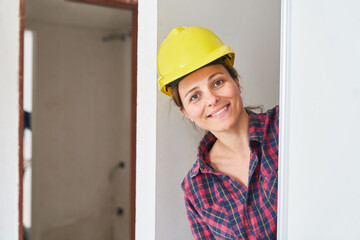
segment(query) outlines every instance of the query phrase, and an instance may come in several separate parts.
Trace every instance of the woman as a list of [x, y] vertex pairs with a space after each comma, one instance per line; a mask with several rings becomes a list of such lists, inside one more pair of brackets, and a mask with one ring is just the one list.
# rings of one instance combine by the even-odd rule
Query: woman
[[185, 197], [186, 210], [193, 235], [195, 239], [276, 239], [277, 203], [278, 135], [278, 106], [263, 114], [256, 114], [244, 108], [241, 96], [241, 90], [237, 73], [233, 66], [235, 54], [228, 46], [223, 44], [219, 38], [212, 32], [202, 27], [178, 27], [171, 31], [169, 35], [160, 46], [158, 53], [158, 59], [159, 85], [162, 92], [172, 97], [182, 114], [207, 132], [200, 143], [196, 162], [183, 181], [182, 186]]

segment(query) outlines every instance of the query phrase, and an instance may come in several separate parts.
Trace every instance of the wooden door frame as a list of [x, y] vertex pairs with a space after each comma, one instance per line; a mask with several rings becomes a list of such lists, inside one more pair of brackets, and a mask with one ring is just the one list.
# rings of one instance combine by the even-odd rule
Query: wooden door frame
[[[68, 0], [71, 1], [92, 4], [130, 10], [132, 11], [132, 29], [131, 72], [131, 149], [130, 180], [130, 239], [135, 240], [135, 205], [136, 195], [135, 197], [136, 189], [136, 120], [137, 82], [137, 43], [138, 21], [138, 4], [133, 0]], [[19, 83], [19, 157], [19, 197], [18, 210], [19, 208], [18, 224], [19, 240], [23, 240], [23, 168], [24, 170], [23, 161], [23, 137], [24, 121], [23, 98], [23, 82], [24, 42], [25, 20], [25, 0], [20, 0], [19, 9], [19, 23], [20, 27], [19, 32], [19, 75], [18, 79]]]
[[68, 1], [83, 3], [92, 4], [102, 6], [114, 7], [116, 8], [132, 10], [137, 12], [138, 6], [137, 0], [65, 0]]
[[132, 10], [132, 59], [131, 61], [132, 75], [131, 106], [131, 165], [130, 174], [131, 178], [130, 183], [130, 239], [135, 240], [135, 227], [136, 205], [136, 137], [137, 107], [137, 50], [138, 28], [138, 9], [136, 5], [136, 9]]

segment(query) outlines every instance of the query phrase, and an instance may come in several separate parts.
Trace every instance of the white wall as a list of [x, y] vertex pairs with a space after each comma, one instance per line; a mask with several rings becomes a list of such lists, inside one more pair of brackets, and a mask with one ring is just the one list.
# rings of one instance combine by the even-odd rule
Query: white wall
[[0, 239], [18, 239], [18, 224], [19, 178], [18, 171], [19, 163], [18, 150], [19, 144], [18, 140], [19, 134], [19, 95], [18, 91], [19, 85], [19, 10], [19, 0], [10, 1], [0, 0], [0, 30], [1, 34], [0, 45], [0, 107], [1, 111], [0, 124], [0, 187], [0, 211], [2, 216], [0, 219]]
[[293, 240], [302, 239], [350, 239], [360, 239], [359, 224], [360, 208], [359, 204], [360, 194], [359, 182], [360, 154], [358, 150], [360, 130], [359, 126], [360, 118], [360, 75], [359, 71], [360, 61], [360, 2], [355, 0], [334, 1], [306, 0], [292, 0], [292, 15], [290, 19], [291, 33], [290, 37], [291, 51], [289, 60], [290, 66], [290, 93], [289, 110], [290, 128], [288, 133], [289, 149], [289, 158], [284, 160], [288, 162], [289, 167], [288, 220], [288, 236], [284, 238]]
[[[221, 2], [213, 0], [186, 1], [178, 1], [158, 0], [158, 17], [157, 21], [158, 39], [158, 47], [173, 28], [179, 26], [191, 26], [198, 25], [206, 27], [215, 32], [224, 42], [232, 47], [236, 53], [235, 66], [242, 78], [240, 82], [243, 88], [244, 105], [263, 104], [266, 109], [278, 104], [279, 93], [280, 19], [280, 0], [267, 1], [263, 0], [250, 1], [244, 0], [240, 1], [236, 0]], [[185, 211], [182, 191], [180, 185], [184, 177], [195, 161], [197, 145], [202, 135], [202, 131], [196, 131], [169, 101], [168, 97], [158, 91], [157, 104], [157, 138], [156, 147], [157, 151], [156, 186], [156, 239], [192, 239], [190, 230]]]

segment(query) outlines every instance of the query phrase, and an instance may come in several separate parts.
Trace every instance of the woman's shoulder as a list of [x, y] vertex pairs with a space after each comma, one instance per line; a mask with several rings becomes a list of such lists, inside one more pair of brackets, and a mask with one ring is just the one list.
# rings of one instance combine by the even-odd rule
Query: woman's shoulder
[[197, 211], [201, 211], [205, 208], [207, 208], [222, 200], [217, 193], [218, 179], [212, 174], [204, 169], [198, 172], [195, 176], [191, 169], [184, 179], [181, 185], [183, 191], [184, 197], [187, 202], [192, 204]]
[[197, 182], [196, 178], [198, 178], [201, 176], [200, 171], [200, 166], [199, 159], [197, 159], [197, 161], [193, 164], [192, 168], [188, 171], [183, 180], [181, 184], [182, 190], [183, 188], [184, 193], [191, 191], [195, 187], [194, 184], [195, 183]]
[[205, 166], [200, 166], [201, 164], [198, 159], [194, 164], [193, 166], [188, 172], [185, 176], [181, 184], [181, 187], [185, 195], [196, 195], [202, 189], [207, 188], [211, 188], [213, 182], [212, 175], [212, 169], [208, 168]]
[[276, 118], [278, 118], [279, 112], [279, 105], [277, 105], [272, 108], [268, 110], [267, 110], [266, 114], [272, 116], [274, 118], [278, 117]]
[[278, 116], [279, 110], [279, 105], [276, 105], [272, 108], [265, 111], [264, 110], [264, 106], [260, 105], [258, 106], [251, 106], [245, 107], [246, 112], [252, 117], [257, 119], [266, 118], [275, 118]]
[[270, 109], [266, 112], [265, 119], [265, 120], [267, 127], [272, 127], [276, 128], [277, 133], [278, 132], [279, 122], [279, 105], [276, 105], [276, 106], [271, 109]]

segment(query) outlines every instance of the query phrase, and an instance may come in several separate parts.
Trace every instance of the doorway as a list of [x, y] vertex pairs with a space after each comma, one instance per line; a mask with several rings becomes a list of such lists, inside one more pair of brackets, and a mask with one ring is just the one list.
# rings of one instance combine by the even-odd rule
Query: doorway
[[[132, 11], [65, 1], [26, 0], [25, 28], [33, 34], [33, 106], [31, 114], [32, 147], [31, 168], [24, 170], [32, 172], [31, 187], [31, 215], [31, 221], [27, 223], [30, 239], [133, 239], [134, 199], [134, 137], [134, 121], [136, 86], [134, 86], [134, 33], [133, 25], [134, 17]], [[27, 200], [24, 193], [24, 205]]]

